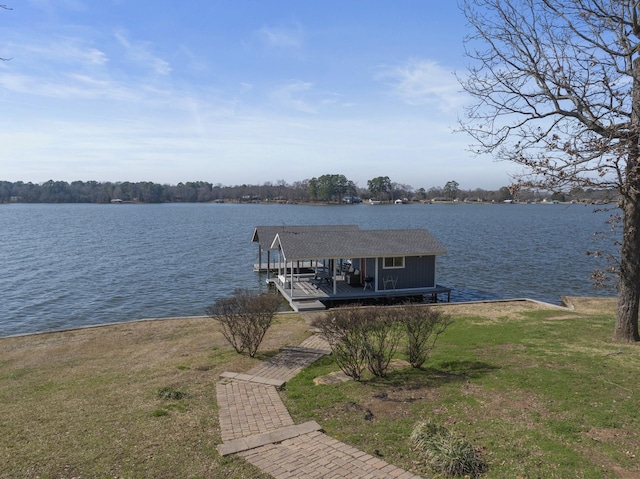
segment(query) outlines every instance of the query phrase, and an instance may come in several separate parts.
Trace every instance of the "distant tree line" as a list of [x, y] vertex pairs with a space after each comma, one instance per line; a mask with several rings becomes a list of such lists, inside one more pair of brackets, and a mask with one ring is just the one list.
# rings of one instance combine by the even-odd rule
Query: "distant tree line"
[[415, 189], [408, 185], [393, 182], [387, 176], [368, 179], [366, 188], [361, 188], [341, 174], [329, 174], [290, 183], [283, 180], [255, 185], [248, 184], [229, 186], [200, 181], [180, 183], [173, 185], [143, 182], [51, 181], [40, 184], [33, 183], [0, 181], [0, 203], [18, 202], [25, 203], [108, 203], [116, 201], [139, 203], [193, 202], [222, 202], [247, 203], [254, 202], [306, 203], [311, 202], [336, 203], [349, 202], [354, 199], [365, 201], [371, 199], [391, 202], [398, 200], [413, 202], [445, 201], [484, 202], [503, 202], [509, 200], [525, 202], [548, 200], [588, 202], [610, 202], [617, 198], [612, 190], [582, 189], [578, 188], [565, 192], [542, 192], [534, 190], [513, 190], [506, 186], [496, 190], [462, 190], [456, 181], [450, 181], [441, 187], [421, 188]]

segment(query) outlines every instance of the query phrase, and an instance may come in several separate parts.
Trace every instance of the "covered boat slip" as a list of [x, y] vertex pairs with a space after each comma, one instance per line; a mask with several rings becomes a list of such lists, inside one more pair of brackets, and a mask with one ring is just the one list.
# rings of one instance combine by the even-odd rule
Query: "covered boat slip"
[[[302, 226], [256, 226], [251, 241], [258, 244], [258, 260], [254, 267], [254, 271], [263, 272], [272, 272], [277, 271], [282, 272], [283, 268], [281, 261], [281, 257], [277, 254], [272, 254], [271, 246], [276, 235], [281, 232], [305, 232], [328, 231], [359, 230], [359, 225], [306, 225]], [[309, 272], [322, 265], [318, 263], [317, 257], [307, 260], [301, 260], [287, 263], [286, 267], [287, 271], [294, 271], [298, 273]]]
[[433, 302], [441, 301], [441, 295], [445, 297], [444, 301], [450, 301], [450, 295], [451, 289], [446, 287], [437, 285], [432, 288], [416, 288], [409, 290], [395, 290], [391, 289], [375, 291], [369, 288], [365, 289], [361, 286], [351, 286], [344, 280], [338, 279], [335, 284], [337, 292], [334, 292], [334, 285], [325, 282], [318, 284], [312, 279], [313, 275], [306, 275], [298, 278], [292, 283], [287, 282], [283, 283], [278, 277], [267, 279], [269, 283], [274, 285], [289, 303], [293, 310], [299, 311], [325, 309], [330, 304], [335, 304], [343, 302], [367, 302], [371, 301], [421, 297]]
[[355, 225], [303, 226], [256, 227], [252, 241], [259, 243], [259, 265], [263, 260], [263, 251], [267, 253], [267, 264], [274, 265], [274, 275], [268, 281], [274, 284], [295, 310], [311, 307], [322, 308], [327, 304], [340, 301], [361, 301], [378, 299], [426, 296], [437, 302], [439, 294], [445, 294], [450, 301], [450, 289], [436, 284], [436, 256], [446, 254], [444, 247], [425, 229], [382, 230], [363, 230]]

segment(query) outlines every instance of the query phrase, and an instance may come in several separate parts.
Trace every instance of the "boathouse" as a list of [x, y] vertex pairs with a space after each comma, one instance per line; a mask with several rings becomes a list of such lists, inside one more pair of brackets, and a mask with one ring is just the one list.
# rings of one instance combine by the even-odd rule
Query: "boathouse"
[[[363, 301], [425, 297], [437, 302], [439, 294], [445, 294], [450, 301], [450, 289], [438, 285], [436, 281], [436, 256], [447, 254], [445, 248], [426, 229], [364, 230], [355, 225], [315, 225], [310, 226], [259, 226], [254, 229], [253, 239], [259, 246], [257, 268], [269, 272], [268, 282], [274, 285], [291, 305], [294, 310], [323, 309], [329, 305], [347, 301]], [[267, 255], [267, 263], [263, 261], [265, 251]]]

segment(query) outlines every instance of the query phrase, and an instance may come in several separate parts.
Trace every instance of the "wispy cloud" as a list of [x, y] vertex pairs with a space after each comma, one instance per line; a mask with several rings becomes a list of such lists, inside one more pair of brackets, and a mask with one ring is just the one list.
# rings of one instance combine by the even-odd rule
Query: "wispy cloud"
[[385, 68], [377, 75], [378, 79], [386, 82], [392, 87], [392, 92], [406, 104], [414, 106], [430, 104], [434, 104], [443, 111], [457, 110], [464, 102], [464, 96], [461, 92], [453, 73], [434, 61], [428, 60], [412, 60], [403, 65]]
[[68, 65], [73, 65], [77, 67], [88, 67], [101, 66], [107, 64], [109, 59], [105, 52], [90, 45], [77, 37], [60, 37], [46, 38], [46, 40], [23, 38], [17, 38], [13, 40], [14, 57], [17, 63], [26, 64], [48, 65], [54, 63]]
[[263, 26], [257, 33], [258, 38], [260, 38], [264, 45], [270, 48], [275, 48], [298, 49], [302, 47], [303, 43], [303, 35], [301, 27], [296, 23], [293, 27], [285, 28], [278, 28]]
[[137, 98], [136, 94], [128, 89], [104, 79], [100, 79], [83, 74], [73, 73], [46, 79], [24, 74], [7, 73], [0, 76], [0, 88], [6, 90], [31, 96], [38, 96], [53, 99], [115, 99], [120, 100]]
[[[439, 178], [435, 165], [448, 165], [461, 158], [463, 148], [457, 144], [461, 139], [448, 135], [448, 129], [440, 123], [421, 118], [402, 119], [387, 117], [372, 118], [324, 117], [317, 115], [305, 117], [275, 114], [271, 111], [255, 111], [248, 115], [220, 116], [202, 110], [197, 122], [183, 105], [172, 104], [161, 114], [152, 115], [150, 111], [119, 116], [109, 113], [81, 120], [40, 118], [25, 131], [13, 122], [0, 120], [0, 142], [6, 146], [3, 158], [35, 159], [31, 179], [38, 181], [60, 178], [61, 167], [74, 173], [70, 179], [127, 180], [147, 180], [174, 183], [191, 178], [199, 178], [229, 184], [238, 181], [257, 183], [273, 179], [274, 171], [286, 172], [288, 182], [337, 171], [362, 185], [372, 176], [389, 174], [392, 169], [394, 181], [411, 184], [416, 187], [444, 183], [448, 178]], [[26, 165], [0, 161], [6, 179], [20, 179]], [[203, 110], [209, 106], [193, 103], [192, 107]], [[188, 169], [183, 160], [189, 157]], [[139, 115], [143, 115], [145, 121], [138, 121]], [[449, 174], [444, 166], [442, 175]], [[403, 173], [400, 164], [408, 171]]]
[[317, 109], [306, 97], [312, 92], [313, 86], [312, 82], [296, 81], [291, 81], [272, 91], [272, 97], [284, 106], [301, 112], [310, 113], [316, 113]]
[[115, 36], [121, 46], [125, 48], [127, 57], [138, 66], [144, 68], [148, 68], [158, 75], [168, 75], [173, 70], [168, 62], [152, 52], [151, 44], [147, 42], [136, 42], [129, 40], [125, 31], [115, 32]]
[[84, 1], [78, 0], [28, 0], [28, 2], [35, 7], [40, 9], [51, 13], [56, 11], [56, 9], [63, 8], [76, 11], [87, 9]]

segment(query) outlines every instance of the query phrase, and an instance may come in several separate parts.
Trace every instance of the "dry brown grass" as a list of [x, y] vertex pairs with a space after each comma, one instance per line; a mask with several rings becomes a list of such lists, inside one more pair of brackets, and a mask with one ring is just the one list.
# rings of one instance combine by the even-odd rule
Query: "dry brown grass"
[[563, 302], [572, 309], [578, 313], [599, 314], [615, 314], [617, 306], [617, 297], [581, 297], [563, 296]]
[[[217, 478], [266, 477], [238, 458], [221, 459], [214, 448], [220, 441], [215, 391], [215, 384], [222, 371], [245, 371], [286, 344], [299, 344], [308, 333], [306, 325], [296, 314], [279, 315], [255, 359], [235, 354], [225, 342], [215, 323], [207, 318], [195, 318], [136, 322], [70, 331], [0, 339], [0, 478], [149, 478]], [[165, 387], [187, 394], [183, 400], [164, 400], [156, 392]]]

